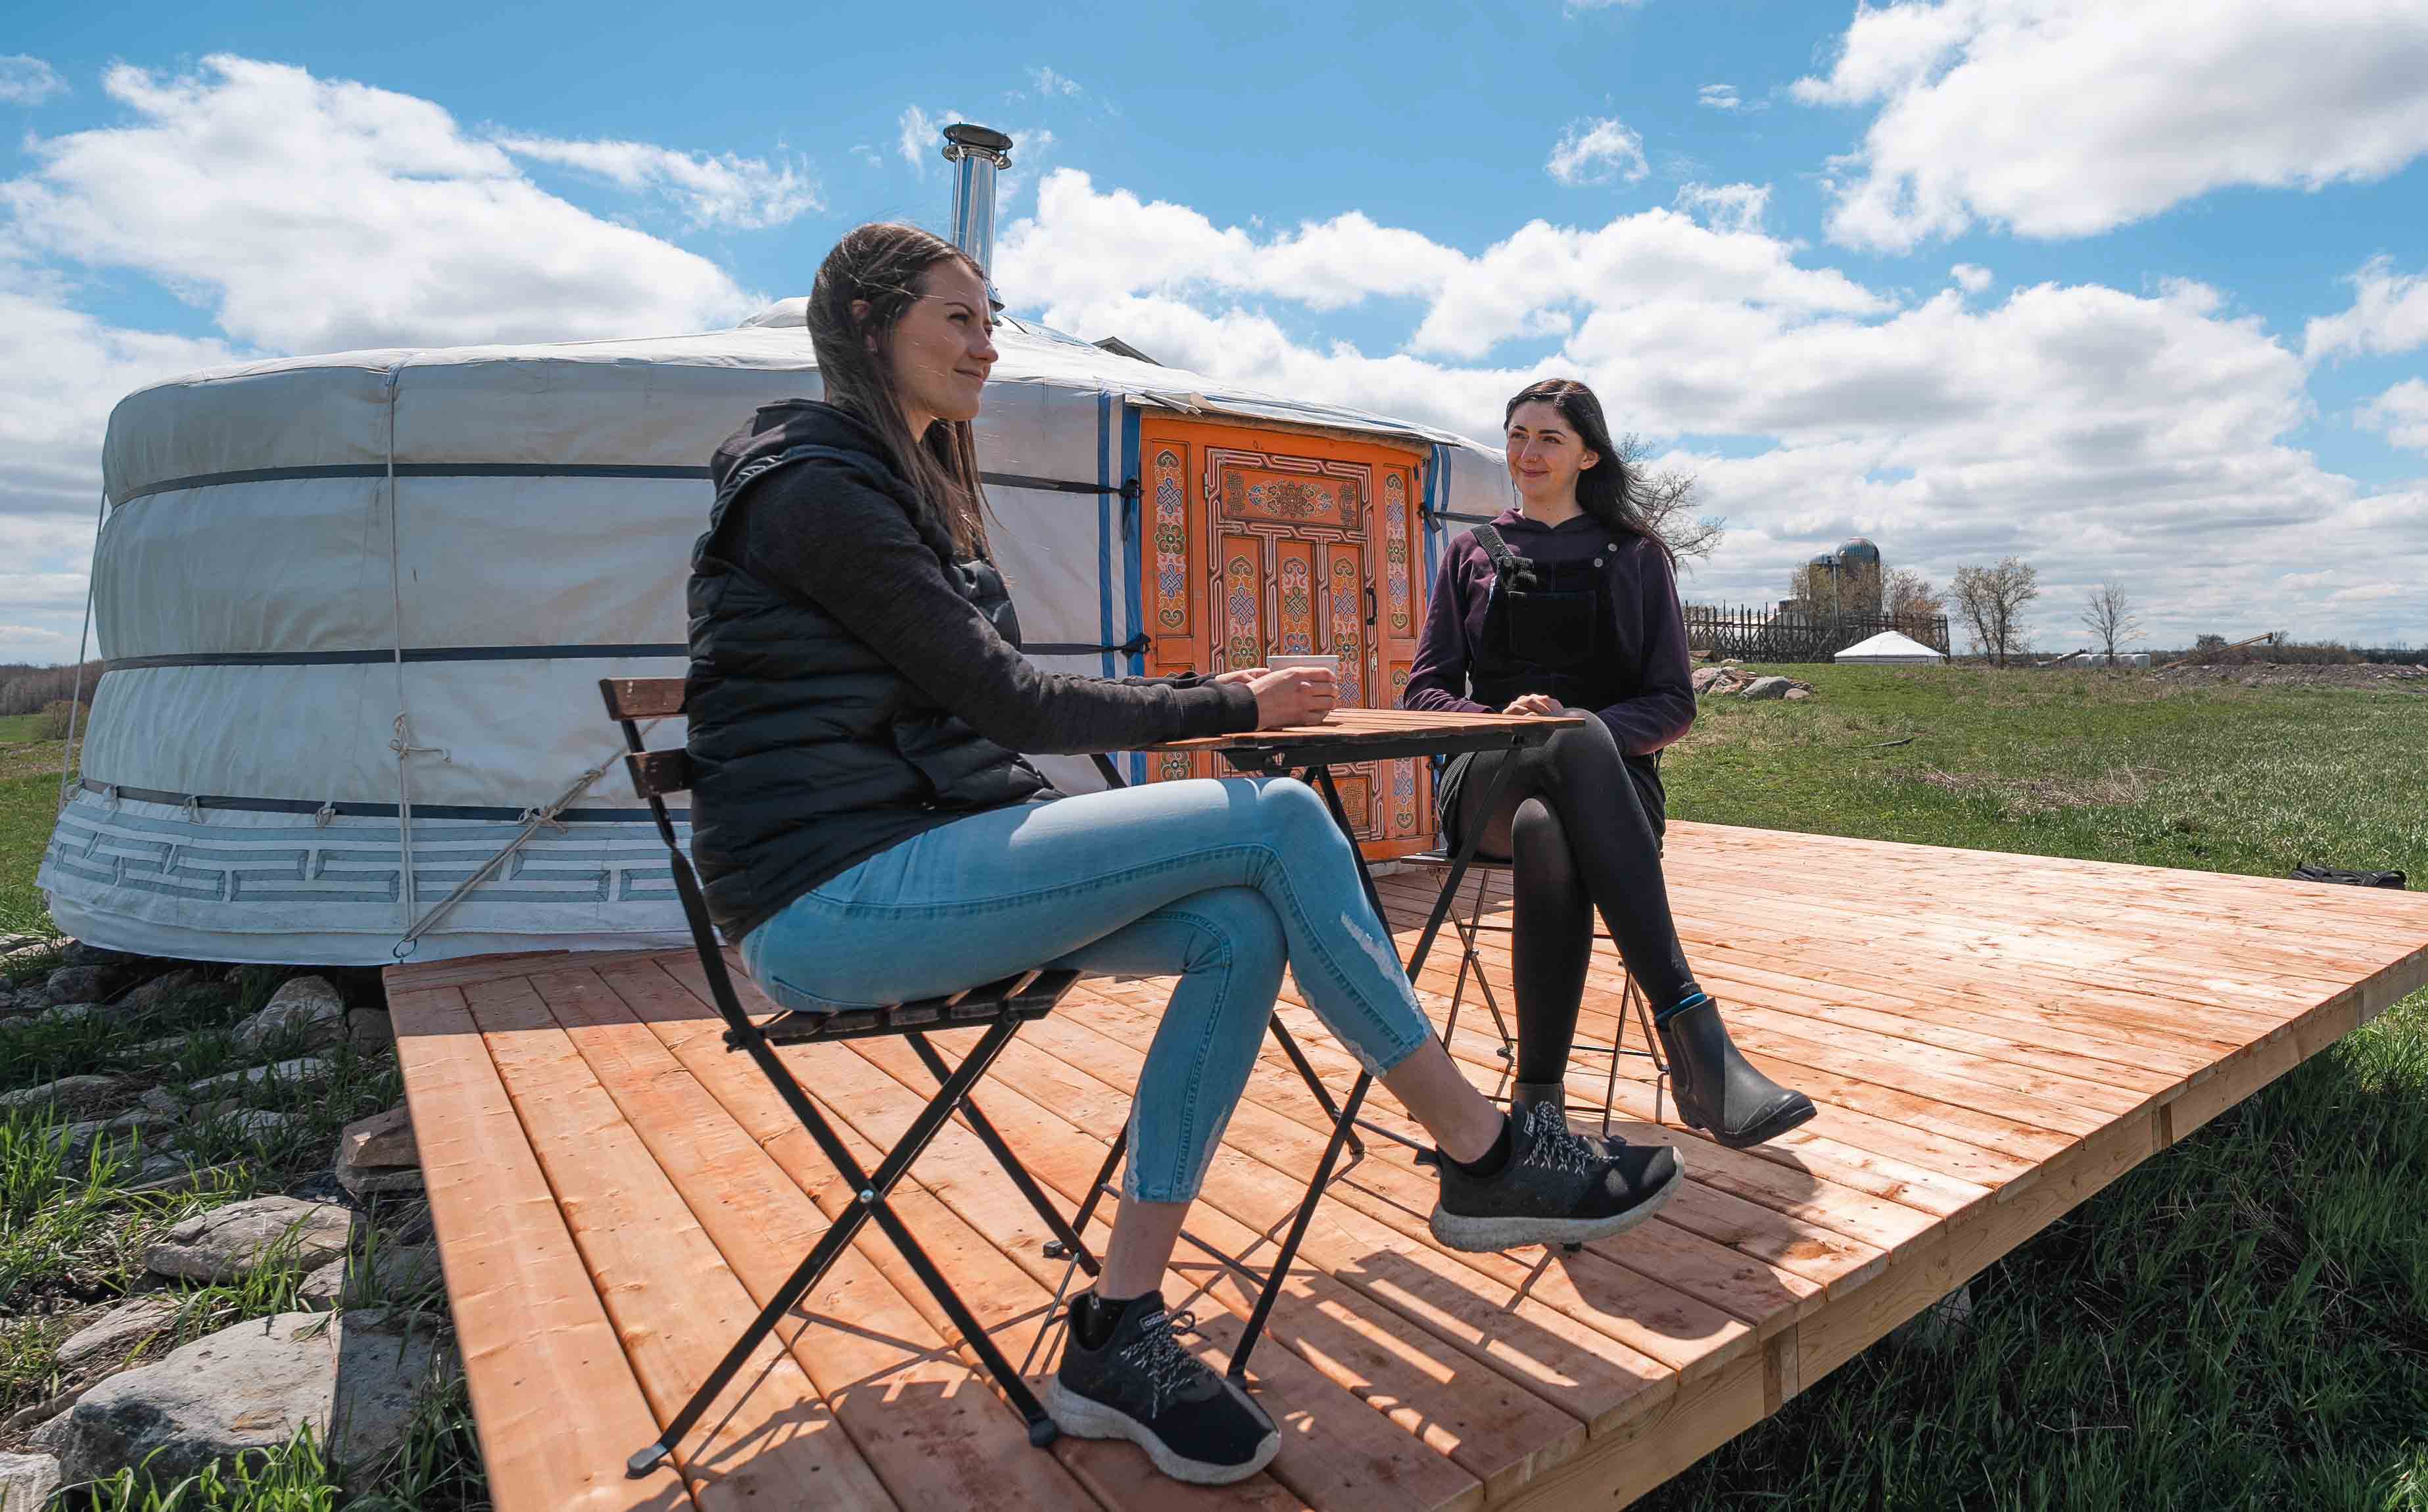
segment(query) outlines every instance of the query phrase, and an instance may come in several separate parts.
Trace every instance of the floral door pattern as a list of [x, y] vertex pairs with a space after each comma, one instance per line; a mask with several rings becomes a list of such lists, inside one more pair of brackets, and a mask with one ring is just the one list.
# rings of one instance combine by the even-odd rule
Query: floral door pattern
[[[1422, 540], [1418, 511], [1419, 458], [1378, 444], [1199, 421], [1153, 418], [1142, 422], [1140, 494], [1153, 551], [1142, 567], [1154, 673], [1212, 672], [1262, 664], [1272, 655], [1321, 653], [1340, 656], [1343, 703], [1390, 708], [1404, 691], [1421, 614], [1413, 543]], [[1335, 783], [1370, 855], [1384, 857], [1422, 849], [1431, 840], [1430, 772], [1420, 761], [1403, 760], [1338, 769]], [[1150, 767], [1154, 780], [1228, 774], [1209, 759], [1165, 755]]]

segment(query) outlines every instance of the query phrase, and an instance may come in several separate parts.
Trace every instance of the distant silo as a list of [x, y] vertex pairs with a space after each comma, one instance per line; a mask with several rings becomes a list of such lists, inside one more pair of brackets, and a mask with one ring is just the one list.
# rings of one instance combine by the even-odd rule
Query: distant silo
[[1881, 554], [1876, 544], [1864, 537], [1854, 537], [1842, 544], [1834, 554], [1835, 577], [1839, 591], [1841, 612], [1875, 615], [1880, 613], [1883, 568]]

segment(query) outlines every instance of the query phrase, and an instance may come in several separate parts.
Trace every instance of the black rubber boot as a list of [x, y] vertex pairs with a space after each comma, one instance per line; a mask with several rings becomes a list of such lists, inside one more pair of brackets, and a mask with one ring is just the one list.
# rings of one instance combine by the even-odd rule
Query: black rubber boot
[[1771, 1080], [1750, 1065], [1730, 1040], [1715, 1001], [1706, 995], [1689, 1005], [1671, 1010], [1655, 1017], [1680, 1114], [1688, 1125], [1704, 1131], [1723, 1145], [1735, 1149], [1760, 1144], [1810, 1120], [1816, 1110], [1807, 1095]]

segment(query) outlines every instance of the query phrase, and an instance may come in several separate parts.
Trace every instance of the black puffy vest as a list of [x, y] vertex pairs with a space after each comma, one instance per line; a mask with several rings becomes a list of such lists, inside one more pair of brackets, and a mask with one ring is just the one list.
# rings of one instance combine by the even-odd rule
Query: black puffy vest
[[930, 527], [909, 484], [883, 459], [875, 436], [848, 416], [823, 403], [797, 401], [766, 407], [718, 449], [711, 468], [718, 486], [707, 531], [695, 546], [689, 587], [688, 749], [693, 763], [692, 854], [716, 927], [733, 942], [822, 881], [926, 829], [975, 813], [1054, 794], [1046, 780], [1021, 756], [988, 740], [927, 697], [876, 650], [803, 597], [786, 593], [742, 569], [737, 525], [754, 485], [779, 469], [816, 460], [847, 468], [854, 482], [897, 498], [937, 552], [947, 575], [1011, 644], [1019, 644], [1018, 623], [1001, 577], [985, 562], [955, 562], [949, 538]]

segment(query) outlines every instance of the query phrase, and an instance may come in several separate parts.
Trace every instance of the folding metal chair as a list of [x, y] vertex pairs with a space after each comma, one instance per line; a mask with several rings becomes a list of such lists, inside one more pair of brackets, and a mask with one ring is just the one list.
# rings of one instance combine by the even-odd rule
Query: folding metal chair
[[[893, 1191], [948, 1119], [959, 1112], [1050, 1229], [1056, 1252], [1094, 1275], [1099, 1264], [1079, 1237], [1080, 1225], [1065, 1220], [973, 1101], [973, 1092], [1023, 1024], [1052, 1011], [1079, 973], [1029, 971], [955, 994], [863, 1011], [812, 1013], [785, 1011], [755, 1022], [740, 1004], [692, 867], [678, 841], [664, 797], [691, 787], [691, 764], [686, 750], [645, 748], [639, 723], [682, 714], [685, 683], [680, 679], [606, 679], [599, 683], [610, 717], [620, 723], [630, 750], [625, 764], [635, 789], [648, 803], [668, 850], [674, 880], [715, 1007], [727, 1025], [726, 1046], [749, 1055], [858, 1196], [857, 1203], [833, 1223], [656, 1440], [628, 1460], [629, 1474], [642, 1476], [666, 1457], [782, 1319], [809, 1292], [866, 1222], [874, 1222], [893, 1241], [1027, 1424], [1031, 1442], [1042, 1447], [1057, 1438], [1056, 1425], [889, 1203]], [[773, 1047], [878, 1037], [903, 1037], [938, 1081], [939, 1091], [872, 1173], [862, 1169]], [[972, 1027], [986, 1031], [956, 1068], [927, 1039], [928, 1031]]]
[[[1503, 1063], [1503, 1085], [1514, 1085], [1516, 1043], [1481, 958], [1478, 943], [1480, 921], [1491, 875], [1510, 872], [1510, 862], [1479, 856], [1468, 863], [1477, 879], [1464, 917], [1454, 904], [1449, 915], [1461, 943], [1461, 962], [1441, 1040], [1447, 1049], [1456, 1029], [1470, 971], [1501, 1042], [1497, 1054]], [[1662, 1122], [1668, 1071], [1651, 1020], [1649, 1001], [1623, 966], [1624, 985], [1617, 1032], [1610, 1044], [1577, 1039], [1571, 1052], [1606, 1053], [1610, 1058], [1600, 1132], [1608, 1134], [1621, 1056], [1637, 1056], [1651, 1060], [1656, 1072], [1654, 1123]], [[1446, 851], [1433, 850], [1400, 858], [1406, 864], [1447, 869], [1455, 858]], [[1624, 1046], [1625, 1028], [1632, 1016], [1644, 1039], [1646, 1049], [1631, 1049]], [[1496, 1088], [1495, 1100], [1504, 1100], [1508, 1093]]]

